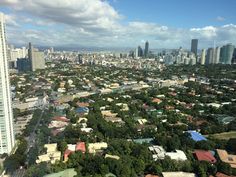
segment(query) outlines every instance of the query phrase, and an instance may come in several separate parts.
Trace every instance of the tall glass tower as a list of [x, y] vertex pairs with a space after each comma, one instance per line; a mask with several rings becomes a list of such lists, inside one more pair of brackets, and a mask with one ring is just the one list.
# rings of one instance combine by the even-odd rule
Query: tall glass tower
[[191, 52], [195, 54], [195, 56], [197, 56], [198, 46], [198, 39], [192, 39], [191, 44]]
[[148, 57], [149, 49], [149, 42], [147, 40], [145, 44], [144, 56], [147, 57]]
[[0, 154], [7, 153], [9, 154], [12, 150], [14, 146], [15, 142], [15, 140], [13, 128], [13, 116], [11, 104], [10, 85], [9, 77], [8, 72], [7, 53], [6, 44], [5, 27], [5, 23], [4, 14], [0, 13]]

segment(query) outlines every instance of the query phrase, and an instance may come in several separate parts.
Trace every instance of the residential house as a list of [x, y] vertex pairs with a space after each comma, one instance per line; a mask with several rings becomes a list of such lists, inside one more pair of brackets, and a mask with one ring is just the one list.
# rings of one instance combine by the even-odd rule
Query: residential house
[[218, 154], [221, 161], [229, 164], [232, 168], [236, 168], [236, 155], [230, 154], [228, 154], [228, 152], [224, 150], [220, 149], [218, 149], [216, 150]]

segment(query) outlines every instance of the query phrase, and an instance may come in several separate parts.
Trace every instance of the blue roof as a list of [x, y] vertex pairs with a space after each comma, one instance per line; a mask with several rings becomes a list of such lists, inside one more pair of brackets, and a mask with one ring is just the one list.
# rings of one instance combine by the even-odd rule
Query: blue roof
[[77, 114], [78, 113], [82, 113], [89, 112], [89, 108], [85, 107], [80, 107], [75, 110]]
[[202, 140], [206, 141], [207, 140], [204, 136], [199, 133], [195, 131], [187, 131], [191, 136], [191, 138], [195, 141], [202, 141]]

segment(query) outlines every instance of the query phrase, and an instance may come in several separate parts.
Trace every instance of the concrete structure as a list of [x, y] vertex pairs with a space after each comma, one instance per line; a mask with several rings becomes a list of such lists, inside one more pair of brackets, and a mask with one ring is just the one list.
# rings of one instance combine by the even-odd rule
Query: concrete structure
[[191, 44], [191, 52], [195, 54], [195, 56], [197, 56], [198, 44], [198, 39], [192, 39]]
[[17, 135], [18, 134], [22, 134], [24, 129], [25, 129], [31, 119], [32, 119], [33, 115], [34, 114], [28, 114], [30, 115], [26, 115], [22, 117], [17, 117], [15, 122], [14, 125], [15, 134]]
[[206, 49], [203, 49], [201, 55], [200, 64], [203, 65], [205, 64], [206, 56]]
[[28, 110], [34, 110], [40, 108], [42, 108], [48, 105], [49, 102], [48, 101], [47, 96], [41, 98], [37, 97], [25, 99], [25, 102], [14, 102], [13, 104], [13, 108], [17, 108], [18, 109], [22, 112]]
[[45, 69], [45, 66], [44, 53], [39, 51], [32, 46], [30, 42], [29, 44], [28, 55], [30, 62], [31, 67], [31, 71], [36, 71], [38, 69]]
[[46, 144], [45, 143], [44, 148], [48, 149], [47, 150], [46, 154], [40, 155], [39, 155], [37, 160], [36, 161], [37, 164], [43, 162], [49, 162], [53, 164], [58, 160], [59, 161], [61, 157], [61, 152], [57, 150], [57, 144], [55, 143], [53, 144]]
[[13, 116], [11, 104], [10, 82], [9, 78], [8, 69], [6, 41], [5, 30], [5, 21], [4, 14], [0, 13], [0, 65], [0, 154], [7, 153], [9, 154], [12, 150], [15, 144], [15, 140], [13, 128]]
[[183, 151], [179, 150], [175, 150], [174, 152], [168, 152], [167, 151], [166, 156], [169, 156], [172, 160], [183, 161], [187, 160], [187, 157]]
[[193, 173], [181, 172], [177, 171], [179, 172], [164, 172], [162, 173], [163, 177], [195, 177], [197, 176]]
[[88, 145], [88, 149], [89, 153], [95, 153], [100, 150], [105, 149], [108, 147], [107, 143], [103, 142], [98, 142], [100, 143], [89, 143]]

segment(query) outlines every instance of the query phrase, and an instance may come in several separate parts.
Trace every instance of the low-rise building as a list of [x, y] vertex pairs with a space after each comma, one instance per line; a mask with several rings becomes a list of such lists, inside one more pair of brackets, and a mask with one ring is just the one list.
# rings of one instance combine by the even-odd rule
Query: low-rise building
[[216, 158], [214, 157], [212, 152], [211, 151], [201, 150], [195, 150], [194, 153], [195, 158], [199, 161], [206, 161], [210, 163], [216, 163]]
[[59, 161], [61, 157], [61, 152], [57, 150], [57, 144], [55, 143], [53, 144], [46, 144], [45, 143], [44, 148], [48, 149], [47, 150], [46, 154], [40, 155], [39, 155], [37, 160], [36, 161], [37, 164], [43, 162], [49, 162], [53, 164], [58, 160]]
[[88, 149], [89, 153], [95, 153], [99, 151], [107, 148], [108, 147], [107, 143], [103, 142], [99, 142], [97, 143], [89, 143], [88, 145]]
[[197, 176], [193, 173], [181, 172], [177, 171], [179, 172], [164, 172], [162, 173], [163, 177], [195, 177]]
[[216, 150], [218, 154], [221, 161], [226, 163], [230, 165], [232, 168], [236, 168], [236, 155], [228, 154], [228, 152], [224, 150], [220, 149], [218, 149]]

